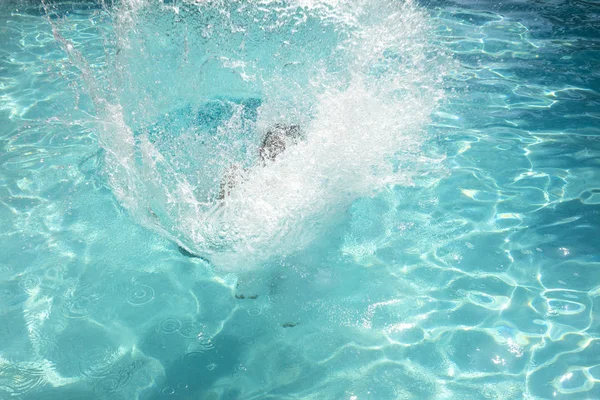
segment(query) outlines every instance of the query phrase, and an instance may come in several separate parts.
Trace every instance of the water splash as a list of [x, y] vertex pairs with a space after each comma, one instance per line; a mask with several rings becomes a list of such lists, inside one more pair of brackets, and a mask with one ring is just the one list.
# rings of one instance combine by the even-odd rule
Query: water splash
[[[444, 97], [443, 87], [447, 58], [431, 44], [427, 15], [411, 2], [351, 1], [306, 1], [296, 2], [254, 1], [173, 1], [127, 0], [104, 10], [112, 21], [113, 30], [107, 33], [107, 60], [98, 79], [89, 63], [60, 32], [60, 24], [55, 22], [55, 35], [82, 72], [96, 107], [99, 124], [99, 139], [105, 151], [105, 171], [116, 198], [136, 219], [187, 248], [210, 259], [219, 267], [236, 269], [256, 265], [270, 257], [287, 255], [308, 246], [357, 198], [370, 195], [388, 184], [410, 185], [431, 161], [421, 148], [429, 139], [425, 129], [433, 110]], [[300, 124], [305, 139], [265, 166], [258, 162], [258, 146], [265, 131], [276, 123]], [[246, 172], [223, 202], [216, 199], [222, 176], [234, 164], [243, 166]]]

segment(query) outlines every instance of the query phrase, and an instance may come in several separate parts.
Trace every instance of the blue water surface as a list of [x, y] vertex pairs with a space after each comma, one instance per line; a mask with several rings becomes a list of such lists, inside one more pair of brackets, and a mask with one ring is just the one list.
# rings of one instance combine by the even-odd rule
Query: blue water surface
[[[424, 142], [423, 151], [443, 158], [433, 180], [414, 185], [392, 184], [355, 200], [306, 249], [266, 260], [260, 269], [222, 268], [178, 252], [177, 234], [165, 235], [134, 218], [111, 187], [106, 146], [102, 147], [97, 99], [73, 53], [69, 55], [57, 32], [80, 52], [96, 83], [120, 82], [124, 93], [128, 87], [111, 66], [122, 48], [109, 36], [119, 2], [67, 1], [59, 2], [3, 1], [0, 13], [0, 399], [147, 399], [600, 399], [600, 57], [600, 3], [596, 1], [431, 1], [415, 5], [426, 12], [433, 47], [457, 64], [444, 80], [445, 99], [436, 107], [425, 129], [431, 139]], [[151, 102], [152, 97], [121, 97], [125, 111], [146, 102], [162, 112], [151, 115], [125, 115], [135, 138], [145, 136], [190, 175], [199, 168], [175, 150], [190, 144], [182, 141], [182, 132], [208, 144], [236, 109], [241, 109], [240, 158], [249, 165], [258, 137], [255, 122], [264, 99], [260, 89], [213, 94], [214, 81], [232, 79], [232, 88], [243, 87], [242, 73], [228, 79], [225, 73], [182, 94], [180, 103]], [[288, 69], [306, 58], [308, 65], [327, 55], [326, 67], [332, 76], [344, 75], [343, 59], [332, 44], [345, 34], [333, 24], [320, 26], [309, 16], [304, 21], [312, 35], [300, 52], [281, 53]], [[183, 44], [166, 42], [167, 54], [155, 64], [176, 66], [185, 57]], [[155, 98], [172, 90], [155, 77]], [[264, 2], [270, 16], [284, 15], [277, 3]], [[186, 11], [185, 1], [153, 2], [156, 7], [179, 5]], [[218, 6], [210, 22], [229, 12], [227, 6]], [[304, 85], [293, 71], [281, 80]], [[262, 43], [247, 43], [248, 53], [262, 47]], [[182, 24], [192, 15], [181, 11]], [[264, 68], [279, 71], [275, 61]], [[166, 24], [156, 23], [157, 35]], [[201, 100], [189, 103], [195, 92]]]

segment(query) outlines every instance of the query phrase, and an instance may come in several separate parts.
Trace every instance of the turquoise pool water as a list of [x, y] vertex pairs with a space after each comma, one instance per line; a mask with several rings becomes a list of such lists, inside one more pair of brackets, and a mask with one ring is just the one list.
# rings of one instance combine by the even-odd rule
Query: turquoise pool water
[[[4, 1], [0, 9], [0, 399], [600, 399], [600, 3], [593, 1], [508, 2], [466, 1], [429, 2], [345, 1], [251, 2], [126, 0], [120, 1]], [[304, 138], [274, 162], [263, 166], [256, 155], [263, 133], [275, 123], [300, 124]], [[235, 163], [247, 172], [224, 201], [215, 200], [222, 176]], [[201, 257], [187, 257], [177, 247]]]

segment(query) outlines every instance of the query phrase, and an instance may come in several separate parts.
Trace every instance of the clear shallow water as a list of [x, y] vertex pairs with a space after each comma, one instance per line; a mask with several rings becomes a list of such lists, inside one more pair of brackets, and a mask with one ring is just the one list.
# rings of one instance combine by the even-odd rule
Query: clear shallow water
[[[64, 19], [45, 20], [39, 7], [4, 3], [1, 7], [1, 55], [0, 280], [0, 397], [25, 399], [312, 398], [351, 399], [530, 398], [599, 399], [600, 353], [597, 312], [600, 283], [597, 231], [600, 225], [599, 132], [598, 6], [594, 2], [506, 3], [500, 6], [477, 2], [420, 4], [426, 16], [409, 7], [399, 17], [404, 28], [393, 29], [368, 3], [350, 11], [341, 3], [310, 12], [289, 52], [275, 57], [273, 48], [289, 38], [288, 24], [236, 55], [248, 65], [207, 62], [207, 72], [193, 79], [205, 43], [192, 33], [186, 37], [164, 10], [137, 11], [139, 30], [128, 30], [127, 13], [107, 13], [86, 3], [63, 3], [57, 10]], [[344, 138], [323, 156], [313, 152], [323, 168], [310, 170], [305, 181], [292, 174], [308, 159], [292, 155], [271, 172], [301, 186], [302, 194], [321, 185], [323, 175], [341, 179], [334, 191], [315, 191], [323, 206], [302, 208], [286, 187], [271, 183], [272, 192], [286, 200], [278, 210], [289, 211], [294, 204], [309, 218], [290, 219], [300, 231], [312, 233], [304, 243], [293, 229], [283, 235], [279, 226], [256, 242], [263, 255], [250, 263], [217, 255], [229, 242], [203, 248], [176, 217], [206, 215], [167, 207], [155, 189], [172, 187], [174, 175], [165, 170], [132, 168], [147, 154], [137, 141], [129, 158], [120, 153], [129, 137], [146, 138], [177, 170], [175, 175], [190, 181], [199, 154], [206, 155], [205, 171], [192, 185], [205, 197], [220, 179], [220, 168], [234, 160], [251, 165], [259, 131], [273, 121], [302, 119], [308, 138]], [[210, 128], [185, 134], [208, 141], [195, 147], [172, 127], [194, 128], [197, 114], [219, 126], [232, 121], [228, 113], [209, 108], [217, 100], [230, 106], [253, 98], [236, 128], [209, 135]], [[237, 36], [213, 33], [210, 43], [228, 47], [210, 51], [230, 56]], [[426, 82], [436, 89], [422, 95], [421, 113], [402, 102]], [[181, 256], [174, 241], [218, 259], [210, 263]], [[264, 14], [275, 21], [290, 21], [297, 13], [267, 4]], [[410, 60], [388, 56], [382, 68], [377, 55], [386, 48], [401, 48]], [[206, 26], [206, 21], [180, 11], [182, 26]], [[361, 170], [362, 166], [395, 164], [397, 173]], [[70, 61], [53, 29], [75, 45]], [[344, 71], [348, 64], [366, 85], [356, 86]], [[173, 35], [175, 44], [151, 40], [156, 32]], [[208, 169], [212, 148], [224, 163]], [[427, 58], [423, 53], [444, 51], [452, 58]], [[403, 135], [387, 136], [388, 128], [400, 124]], [[246, 189], [258, 199], [262, 180]], [[287, 75], [282, 72], [304, 59], [309, 61]], [[381, 158], [368, 150], [400, 152]], [[249, 224], [242, 243], [258, 231]], [[387, 104], [406, 107], [378, 113]], [[363, 136], [362, 122], [377, 134]], [[389, 39], [378, 49], [378, 32]], [[344, 169], [361, 171], [360, 176], [337, 172]], [[128, 129], [115, 128], [119, 115]], [[326, 65], [312, 68], [326, 54]], [[332, 195], [349, 186], [342, 198]], [[365, 154], [355, 151], [362, 140]]]

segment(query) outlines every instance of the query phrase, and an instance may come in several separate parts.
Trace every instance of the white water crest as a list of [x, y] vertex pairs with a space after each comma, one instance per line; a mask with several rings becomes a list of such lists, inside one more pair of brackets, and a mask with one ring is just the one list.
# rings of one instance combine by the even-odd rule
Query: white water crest
[[[99, 139], [105, 151], [105, 167], [111, 189], [122, 205], [140, 222], [225, 269], [250, 268], [274, 256], [284, 256], [305, 248], [332, 225], [355, 199], [372, 195], [387, 185], [410, 185], [434, 163], [421, 149], [430, 138], [426, 130], [430, 116], [444, 96], [443, 84], [449, 61], [431, 42], [429, 16], [412, 2], [371, 0], [355, 1], [178, 1], [126, 0], [107, 9], [113, 28], [107, 41], [112, 49], [101, 81], [89, 72], [89, 64], [64, 40], [72, 60], [82, 69], [100, 120]], [[268, 128], [278, 123], [300, 125], [304, 139], [264, 166], [258, 159], [258, 146]], [[223, 201], [216, 200], [223, 174], [235, 163], [246, 171]]]

